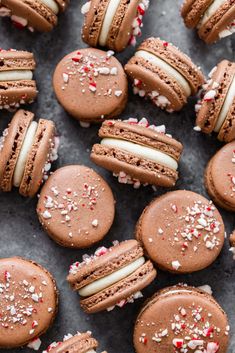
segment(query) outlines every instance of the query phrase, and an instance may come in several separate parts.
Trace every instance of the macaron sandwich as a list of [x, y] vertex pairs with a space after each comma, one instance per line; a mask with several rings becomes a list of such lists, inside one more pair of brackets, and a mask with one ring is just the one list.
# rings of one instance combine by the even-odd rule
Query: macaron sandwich
[[[68, 353], [72, 352], [77, 353], [96, 353], [96, 350], [98, 346], [98, 344], [97, 340], [92, 337], [91, 332], [87, 332], [83, 333], [78, 332], [77, 334], [73, 335], [69, 334], [65, 335], [62, 341], [58, 342], [54, 342], [45, 350], [41, 353]], [[108, 353], [106, 352], [101, 352], [104, 353]]]
[[66, 9], [66, 8], [70, 0], [40, 0], [36, 1], [32, 0], [0, 0], [0, 16], [5, 17], [10, 17], [13, 23], [17, 28], [21, 29], [27, 27], [31, 31], [47, 32], [52, 30], [57, 24], [58, 20], [58, 14]]
[[6, 192], [11, 191], [13, 187], [19, 188], [19, 193], [24, 196], [33, 197], [37, 192], [43, 181], [47, 179], [47, 175], [51, 167], [51, 163], [58, 158], [57, 151], [59, 143], [58, 137], [55, 136], [55, 126], [53, 122], [49, 120], [40, 119], [38, 122], [34, 121], [34, 114], [28, 111], [23, 110], [19, 110], [14, 116], [8, 127], [4, 132], [0, 140], [0, 190]]
[[226, 353], [228, 348], [229, 334], [229, 329], [228, 319], [224, 311], [212, 296], [203, 290], [183, 285], [176, 285], [178, 286], [169, 287], [159, 291], [151, 298], [141, 310], [136, 322], [134, 332], [134, 345], [136, 353], [166, 353], [170, 352], [179, 353]]
[[33, 79], [33, 72], [35, 69], [36, 65], [34, 57], [32, 53], [25, 51], [19, 51], [11, 49], [9, 50], [0, 50], [0, 109], [6, 109], [8, 110], [18, 108], [22, 104], [26, 104], [31, 103], [36, 99], [37, 93], [36, 83]]
[[195, 130], [209, 134], [215, 132], [219, 140], [225, 142], [229, 142], [235, 139], [235, 63], [225, 60], [223, 60], [210, 72], [208, 81], [203, 87], [201, 97], [195, 107], [197, 115]]
[[141, 290], [150, 284], [156, 278], [156, 271], [153, 267], [151, 261], [144, 259], [143, 250], [136, 240], [129, 240], [119, 243], [118, 242], [108, 249], [104, 247], [99, 248], [92, 256], [85, 255], [82, 262], [76, 262], [71, 266], [67, 279], [72, 289], [78, 292], [81, 298], [80, 303], [84, 311], [88, 313], [93, 313], [105, 310], [112, 310], [117, 306], [122, 307], [127, 303], [132, 302], [136, 299], [142, 297]]
[[179, 111], [187, 102], [188, 97], [196, 94], [201, 86], [204, 82], [204, 77], [201, 71], [191, 60], [191, 59], [172, 44], [157, 38], [152, 38], [147, 39], [140, 45], [135, 54], [128, 62], [125, 66], [125, 70], [133, 85], [134, 94], [138, 94], [141, 97], [149, 98], [155, 105], [168, 112]]
[[93, 47], [99, 46], [108, 48], [118, 52], [124, 50], [128, 44], [136, 45], [136, 37], [141, 35], [141, 29], [143, 25], [143, 17], [149, 6], [149, 0], [131, 0], [133, 1], [119, 0], [104, 1], [100, 0], [91, 0], [84, 4], [82, 8], [82, 13], [85, 17], [84, 26], [83, 25], [82, 36], [84, 42]]
[[165, 133], [165, 126], [160, 126], [150, 125], [145, 117], [141, 121], [131, 118], [129, 120], [121, 121], [108, 120], [103, 123], [99, 131], [99, 135], [102, 139], [100, 143], [93, 146], [91, 154], [92, 161], [101, 166], [111, 171], [117, 176], [120, 183], [131, 184], [136, 188], [143, 184], [147, 184], [168, 187], [174, 186], [178, 178], [178, 164], [183, 148], [182, 144]]
[[221, 207], [231, 212], [235, 212], [235, 141], [227, 144], [216, 153], [209, 162], [206, 169], [205, 174], [205, 185], [208, 193], [215, 203]]
[[207, 43], [210, 44], [215, 42], [222, 38], [229, 36], [235, 32], [235, 2], [232, 0], [184, 0], [182, 7], [181, 14], [184, 20], [185, 24], [188, 28], [196, 28], [198, 31], [199, 37]]

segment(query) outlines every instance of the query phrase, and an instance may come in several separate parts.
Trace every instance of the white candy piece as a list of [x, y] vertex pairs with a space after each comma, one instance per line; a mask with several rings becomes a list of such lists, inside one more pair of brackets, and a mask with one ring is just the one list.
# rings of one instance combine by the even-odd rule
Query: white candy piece
[[110, 0], [106, 12], [103, 22], [99, 38], [99, 45], [101, 46], [105, 46], [107, 41], [109, 32], [115, 15], [118, 8], [121, 2], [121, 0]]
[[182, 87], [188, 97], [189, 96], [191, 95], [191, 88], [189, 84], [186, 79], [182, 76], [182, 74], [173, 67], [163, 60], [155, 55], [152, 54], [144, 50], [140, 50], [135, 53], [135, 56], [140, 57], [154, 65], [158, 67], [164, 71], [171, 77]]
[[11, 81], [28, 80], [32, 80], [33, 76], [33, 72], [29, 70], [14, 70], [10, 71], [4, 71], [0, 72], [0, 81]]
[[172, 169], [177, 170], [178, 168], [178, 164], [175, 159], [164, 153], [150, 147], [147, 147], [133, 143], [128, 141], [111, 138], [105, 138], [101, 141], [101, 145], [109, 146], [121, 149], [134, 154], [140, 157], [145, 158], [146, 158], [155, 162], [168, 167]]
[[50, 9], [54, 12], [52, 13], [58, 14], [59, 12], [59, 7], [55, 0], [39, 0]]
[[29, 152], [33, 143], [37, 128], [38, 124], [34, 120], [30, 125], [26, 133], [18, 159], [16, 165], [14, 172], [13, 180], [13, 184], [15, 187], [19, 187], [21, 183], [23, 176], [26, 163], [28, 155]]
[[125, 278], [134, 272], [145, 263], [145, 261], [144, 257], [141, 257], [138, 259], [126, 266], [117, 271], [116, 271], [109, 275], [105, 276], [105, 277], [95, 281], [92, 283], [84, 287], [78, 291], [81, 296], [84, 297], [90, 296], [97, 293], [110, 286]]

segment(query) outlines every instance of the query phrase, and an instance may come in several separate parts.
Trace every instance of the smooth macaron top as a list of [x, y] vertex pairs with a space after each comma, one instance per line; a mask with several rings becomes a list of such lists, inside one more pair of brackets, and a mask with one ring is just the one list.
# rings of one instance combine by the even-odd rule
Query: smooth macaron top
[[1, 313], [0, 322], [0, 348], [8, 348], [19, 347], [28, 343], [45, 332], [53, 322], [57, 309], [58, 296], [55, 282], [50, 273], [36, 263], [15, 257], [16, 258], [0, 259], [0, 289], [0, 309]]
[[227, 316], [223, 310], [211, 295], [201, 290], [183, 285], [179, 286], [169, 287], [164, 289], [155, 294], [146, 304], [141, 311], [136, 321], [134, 333], [134, 344], [136, 353], [152, 353], [156, 352], [160, 353], [173, 352], [177, 353], [186, 352], [201, 352], [214, 353], [218, 352], [225, 353], [227, 352], [229, 336], [229, 328]]
[[193, 192], [184, 190], [178, 190], [166, 194], [155, 199], [143, 212], [136, 226], [136, 237], [142, 244], [148, 256], [161, 268], [168, 271], [178, 273], [189, 273], [200, 270], [207, 267], [216, 259], [220, 252], [224, 243], [224, 225], [220, 214], [213, 204], [202, 196]]
[[42, 189], [40, 195], [37, 208], [38, 217], [45, 231], [57, 242], [61, 245], [67, 247], [84, 248], [88, 247], [101, 240], [108, 232], [113, 222], [115, 210], [115, 203], [111, 189], [102, 177], [93, 170], [85, 166], [71, 165], [56, 170], [49, 178]]
[[91, 336], [91, 332], [82, 333], [78, 333], [74, 335], [69, 334], [65, 335], [62, 341], [58, 342], [54, 342], [51, 344], [49, 346], [43, 353], [49, 353], [47, 352], [54, 353], [84, 353], [95, 352], [96, 349], [98, 345], [98, 342]]
[[235, 138], [235, 121], [234, 117], [235, 105], [235, 63], [223, 60], [209, 73], [209, 78], [207, 82], [203, 87], [202, 97], [198, 102], [196, 106], [197, 117], [196, 124], [203, 132], [207, 133], [216, 132], [218, 135], [218, 139], [222, 141], [229, 142]]
[[113, 52], [106, 52], [92, 48], [86, 48], [72, 53], [64, 57], [57, 66], [54, 73], [53, 82], [54, 89], [58, 100], [67, 112], [77, 119], [86, 122], [93, 122], [100, 121], [105, 118], [116, 116], [124, 109], [127, 98], [127, 80], [122, 66], [117, 59], [113, 56]]
[[206, 170], [205, 175], [206, 186], [209, 193], [214, 202], [227, 209], [235, 212], [235, 140], [220, 149], [209, 162]]
[[82, 33], [82, 37], [84, 41], [93, 47], [102, 46], [119, 52], [125, 49], [128, 44], [132, 44], [135, 45], [136, 41], [136, 37], [141, 35], [141, 29], [143, 25], [143, 17], [149, 5], [149, 0], [135, 0], [131, 1], [121, 0], [116, 1], [114, 0], [109, 1], [91, 0], [82, 6], [82, 13], [85, 17]]

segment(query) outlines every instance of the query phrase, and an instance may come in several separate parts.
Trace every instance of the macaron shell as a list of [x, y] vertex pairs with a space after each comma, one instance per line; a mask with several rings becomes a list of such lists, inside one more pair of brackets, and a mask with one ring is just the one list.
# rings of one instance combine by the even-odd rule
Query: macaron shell
[[69, 339], [62, 342], [56, 347], [51, 349], [50, 350], [51, 353], [86, 353], [90, 350], [95, 350], [98, 346], [98, 342], [93, 338], [92, 338], [90, 333], [81, 333], [83, 334], [78, 334]]
[[1, 3], [12, 11], [12, 14], [24, 18], [28, 20], [28, 26], [32, 27], [38, 31], [46, 32], [52, 30], [57, 23], [57, 16], [46, 6], [38, 0], [2, 0]]
[[[52, 239], [62, 246], [78, 248], [86, 248], [101, 240], [108, 232], [113, 222], [115, 210], [114, 205], [115, 204], [112, 192], [107, 183], [93, 170], [85, 166], [71, 165], [56, 170], [49, 178], [42, 188], [37, 208], [38, 217], [44, 229]], [[48, 198], [51, 198], [54, 206], [49, 208], [46, 207]], [[45, 212], [49, 212], [51, 217], [44, 216]], [[92, 224], [96, 219], [97, 225]], [[58, 194], [54, 191], [58, 189]], [[61, 208], [57, 207], [60, 203]]]
[[12, 182], [14, 171], [21, 148], [26, 133], [28, 128], [34, 117], [34, 114], [23, 110], [19, 110], [14, 116], [10, 124], [8, 129], [8, 133], [5, 139], [3, 147], [0, 153], [1, 158], [0, 159], [0, 187], [3, 192], [11, 191], [12, 187]]
[[32, 103], [36, 98], [38, 93], [36, 85], [36, 82], [32, 80], [28, 81], [27, 81], [21, 80], [23, 81], [16, 81], [0, 82], [0, 107], [9, 109], [11, 106], [16, 107], [22, 104]]
[[[12, 329], [7, 329], [0, 324], [0, 348], [11, 348], [23, 346], [37, 337], [43, 334], [51, 325], [54, 320], [57, 311], [58, 299], [56, 284], [50, 273], [45, 269], [36, 263], [20, 258], [10, 258], [8, 259], [0, 259], [0, 271], [2, 282], [7, 271], [10, 275], [10, 286], [8, 292], [9, 295], [13, 294], [18, 305], [15, 307], [17, 312], [20, 313], [19, 302], [24, 310], [27, 303], [37, 310], [32, 315], [24, 316], [27, 321], [25, 325], [19, 323], [13, 324], [11, 320]], [[7, 318], [9, 314], [5, 306], [10, 305], [14, 305], [14, 301], [12, 302], [6, 298], [4, 300], [4, 293], [2, 296], [0, 303], [1, 311]], [[30, 286], [34, 286], [37, 293], [41, 291], [43, 295], [43, 300], [37, 302], [31, 299], [32, 294], [30, 294], [29, 289]], [[29, 332], [32, 328], [33, 321], [37, 321], [38, 325], [35, 325], [33, 333], [30, 336]], [[31, 285], [26, 287], [28, 292], [22, 288], [25, 286], [21, 283], [25, 280]], [[24, 299], [20, 298], [23, 294], [27, 297]], [[4, 323], [10, 323], [7, 319]], [[14, 290], [10, 289], [14, 285]]]
[[[209, 201], [202, 196], [189, 191], [181, 190], [177, 190], [166, 194], [157, 198], [145, 208], [136, 226], [136, 238], [143, 246], [149, 258], [157, 264], [161, 269], [176, 273], [191, 273], [208, 267], [218, 256], [224, 244], [224, 226], [223, 221], [217, 209], [213, 211], [213, 218], [220, 222], [220, 226], [219, 231], [215, 234], [218, 244], [212, 249], [207, 248], [205, 242], [204, 237], [208, 231], [201, 229], [197, 231], [202, 233], [198, 239], [194, 236], [190, 242], [182, 236], [190, 226], [190, 222], [184, 221], [187, 216], [187, 210], [197, 204], [210, 206]], [[177, 270], [173, 265], [176, 260], [180, 265]], [[192, 222], [192, 230], [197, 226], [196, 220], [194, 225]], [[183, 250], [185, 242], [187, 243], [187, 249]], [[196, 219], [200, 219], [198, 215]], [[194, 248], [196, 246], [196, 253]]]
[[0, 53], [0, 71], [19, 70], [23, 69], [26, 70], [34, 70], [36, 66], [35, 58], [34, 57], [33, 53], [32, 53], [25, 51], [8, 50], [8, 51], [1, 50]]
[[195, 28], [198, 24], [204, 13], [214, 0], [185, 0], [182, 6], [181, 10], [181, 14], [184, 20], [185, 24], [188, 28]]
[[[213, 333], [213, 338], [202, 336], [203, 341], [207, 343], [215, 341], [219, 343], [219, 352], [223, 353], [227, 352], [229, 336], [224, 334], [227, 330], [228, 321], [225, 313], [219, 305], [210, 295], [191, 287], [183, 286], [170, 287], [156, 293], [147, 303], [140, 313], [135, 324], [134, 335], [134, 346], [137, 353], [155, 353], [157, 348], [157, 353], [166, 353], [166, 348], [173, 352], [175, 348], [173, 344], [173, 339], [182, 339], [186, 336], [193, 336], [189, 332], [188, 323], [193, 328], [195, 324], [193, 313], [196, 308], [200, 308], [203, 310], [200, 313], [205, 321], [211, 322], [211, 326], [220, 328], [221, 332]], [[176, 314], [179, 317], [180, 321], [185, 323], [186, 328], [177, 335], [175, 335], [171, 324], [176, 322], [175, 318]], [[167, 335], [161, 338], [160, 344], [151, 339], [157, 334], [167, 329]], [[186, 312], [186, 316], [182, 317], [179, 310], [183, 308]], [[204, 320], [196, 324], [200, 328], [204, 326]], [[144, 344], [141, 338], [145, 339]]]
[[[89, 88], [90, 80], [88, 83], [87, 76], [81, 86], [80, 77], [84, 79], [84, 75], [78, 73], [79, 66], [73, 63], [72, 58], [77, 56], [77, 50], [63, 58], [56, 68], [53, 79], [53, 85], [58, 100], [65, 110], [76, 119], [86, 122], [99, 122], [108, 117], [110, 118], [119, 115], [125, 107], [127, 101], [128, 91], [128, 82], [122, 66], [116, 58], [112, 56], [107, 60], [107, 52], [92, 48], [78, 50], [82, 55], [94, 64], [96, 68], [106, 67], [113, 68], [113, 67], [117, 68], [117, 75], [105, 75], [99, 74], [99, 77], [94, 77], [97, 87], [96, 92], [92, 92]], [[75, 75], [71, 76], [66, 86], [63, 77], [63, 73], [69, 71], [74, 71]], [[121, 95], [116, 97], [115, 93], [116, 91], [120, 91]], [[85, 63], [79, 63], [80, 67], [84, 67]], [[107, 93], [110, 89], [112, 93], [110, 97]]]
[[59, 5], [60, 11], [63, 11], [61, 12], [65, 11], [70, 2], [70, 0], [56, 0], [57, 4]]
[[209, 194], [216, 204], [230, 211], [235, 211], [235, 185], [232, 181], [232, 177], [235, 176], [235, 163], [232, 162], [233, 156], [235, 149], [235, 142], [231, 142], [218, 151], [214, 157], [209, 161], [205, 174], [205, 183], [207, 190]]
[[159, 164], [150, 160], [144, 159], [133, 154], [127, 152], [123, 150], [119, 149], [98, 144], [95, 144], [92, 148], [91, 156], [91, 160], [98, 165], [117, 174], [120, 172], [124, 172], [128, 175], [135, 179], [139, 180], [142, 184], [146, 184], [155, 185], [166, 187], [170, 187], [174, 186], [178, 178], [178, 173], [174, 170]]
[[219, 33], [223, 31], [234, 20], [235, 16], [235, 1], [233, 0], [227, 0], [216, 12], [205, 24], [200, 27], [198, 32], [201, 39], [202, 39], [208, 44], [214, 43], [215, 41], [219, 39]]
[[232, 63], [226, 60], [224, 60], [218, 64], [217, 68], [212, 75], [211, 82], [207, 89], [205, 93], [210, 92], [213, 88], [213, 83], [215, 82], [220, 86], [216, 89], [220, 91], [216, 95], [214, 99], [207, 101], [203, 99], [202, 101], [202, 105], [197, 115], [196, 123], [202, 130], [204, 132], [209, 134], [213, 131], [215, 127], [226, 97], [230, 86], [235, 74], [235, 63]]
[[112, 273], [124, 267], [139, 258], [143, 256], [143, 250], [140, 245], [136, 240], [133, 239], [122, 242], [117, 245], [110, 248], [108, 252], [92, 261], [84, 265], [79, 268], [76, 274], [69, 273], [67, 279], [73, 289], [77, 290], [91, 283]]
[[223, 141], [227, 143], [233, 141], [235, 138], [235, 101], [234, 99], [232, 106], [231, 106], [224, 123], [221, 128], [218, 134], [217, 138], [221, 141]]
[[109, 308], [113, 306], [123, 299], [126, 299], [137, 292], [140, 291], [152, 282], [156, 276], [156, 271], [150, 261], [148, 261], [128, 277], [121, 281], [92, 296], [87, 298], [80, 301], [81, 306], [85, 312], [90, 313], [95, 313]]
[[19, 190], [20, 194], [27, 197], [33, 197], [37, 192], [42, 183], [43, 179], [44, 167], [48, 159], [50, 152], [51, 148], [51, 144], [53, 140], [55, 133], [55, 126], [53, 122], [48, 120], [40, 119], [38, 125], [33, 145], [32, 146], [27, 159], [24, 173]]

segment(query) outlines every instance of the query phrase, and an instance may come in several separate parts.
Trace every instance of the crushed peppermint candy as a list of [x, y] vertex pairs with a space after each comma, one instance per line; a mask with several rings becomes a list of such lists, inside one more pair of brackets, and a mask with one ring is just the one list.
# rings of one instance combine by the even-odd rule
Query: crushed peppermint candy
[[149, 0], [141, 0], [138, 6], [137, 10], [137, 14], [132, 23], [132, 31], [131, 36], [129, 42], [130, 45], [135, 46], [137, 41], [136, 42], [136, 37], [141, 36], [141, 30], [143, 26], [143, 17], [149, 6]]
[[143, 298], [143, 293], [142, 295], [141, 291], [139, 291], [137, 292], [126, 299], [124, 299], [120, 301], [113, 306], [106, 309], [109, 312], [113, 310], [117, 307], [122, 308], [127, 304], [135, 303], [133, 302], [138, 299]]

